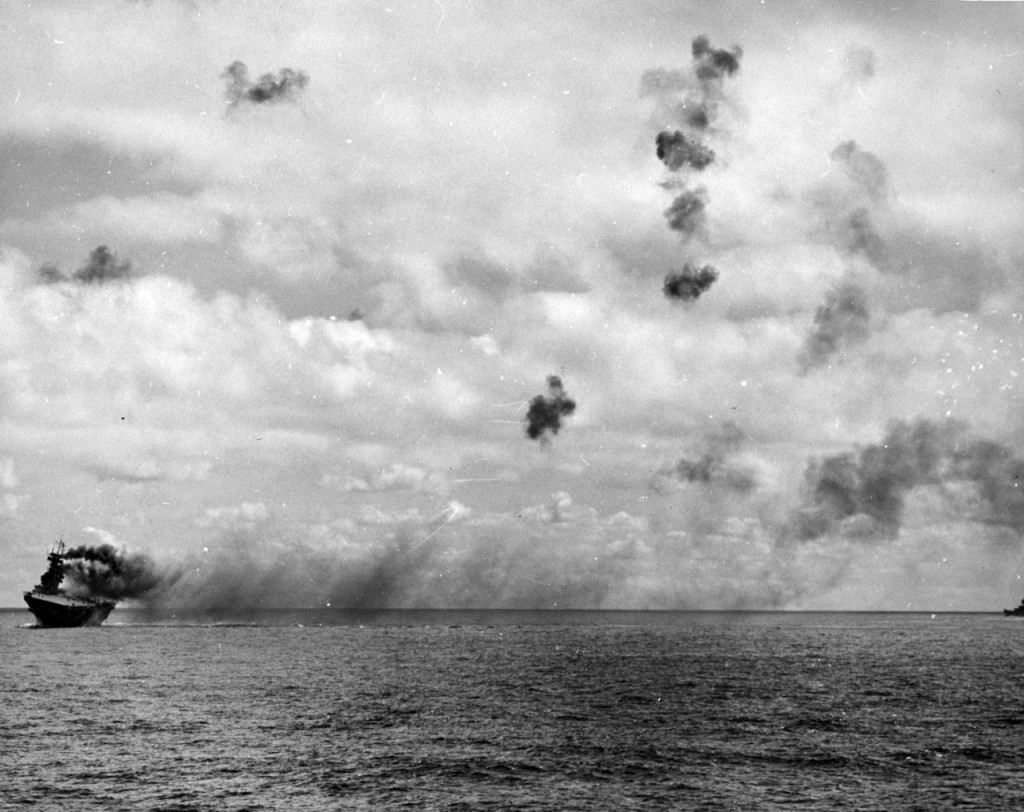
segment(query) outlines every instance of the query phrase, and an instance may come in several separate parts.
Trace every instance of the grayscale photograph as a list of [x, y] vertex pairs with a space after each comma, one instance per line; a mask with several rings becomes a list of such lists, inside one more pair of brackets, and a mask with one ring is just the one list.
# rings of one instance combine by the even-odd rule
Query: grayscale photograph
[[1024, 2], [614, 0], [609, 3], [447, 0], [5, 0], [0, 10], [0, 586], [0, 810], [232, 812], [351, 810], [1019, 810], [1024, 805], [1024, 450]]

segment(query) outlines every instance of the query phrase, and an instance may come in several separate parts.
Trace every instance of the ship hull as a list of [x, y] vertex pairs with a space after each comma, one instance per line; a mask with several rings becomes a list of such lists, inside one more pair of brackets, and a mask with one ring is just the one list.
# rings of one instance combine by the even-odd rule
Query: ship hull
[[30, 610], [36, 618], [39, 625], [46, 627], [76, 627], [101, 625], [115, 607], [115, 602], [78, 599], [62, 594], [54, 595], [26, 592], [24, 598]]

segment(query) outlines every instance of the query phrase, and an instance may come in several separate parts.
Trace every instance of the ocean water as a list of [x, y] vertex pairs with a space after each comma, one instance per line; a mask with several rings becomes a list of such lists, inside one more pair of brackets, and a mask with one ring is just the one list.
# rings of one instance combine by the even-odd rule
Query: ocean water
[[1024, 620], [979, 614], [491, 612], [265, 612], [215, 620], [148, 623], [144, 616], [118, 609], [101, 628], [58, 630], [26, 628], [28, 613], [0, 613], [0, 808], [53, 810], [724, 810], [807, 809], [905, 810], [1024, 809]]

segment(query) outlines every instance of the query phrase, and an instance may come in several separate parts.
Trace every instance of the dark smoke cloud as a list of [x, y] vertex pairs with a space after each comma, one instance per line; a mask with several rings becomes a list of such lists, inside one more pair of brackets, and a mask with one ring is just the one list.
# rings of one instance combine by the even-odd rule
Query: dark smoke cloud
[[71, 281], [87, 284], [101, 284], [112, 281], [128, 280], [132, 273], [131, 261], [119, 261], [118, 257], [104, 245], [100, 245], [91, 252], [87, 263], [75, 271], [69, 276], [55, 266], [49, 264], [41, 266], [37, 273], [37, 280], [43, 284], [56, 284]]
[[826, 364], [838, 353], [846, 348], [864, 342], [869, 336], [870, 310], [865, 292], [857, 284], [847, 281], [828, 293], [825, 301], [816, 311], [813, 328], [807, 337], [800, 361], [803, 372]]
[[689, 237], [703, 230], [706, 220], [706, 204], [707, 198], [706, 191], [703, 187], [695, 189], [686, 189], [677, 196], [669, 207], [665, 210], [664, 215], [671, 229]]
[[738, 45], [731, 50], [712, 48], [707, 37], [702, 35], [693, 39], [691, 48], [697, 77], [704, 82], [719, 80], [726, 76], [730, 76], [739, 70], [742, 50]]
[[685, 301], [693, 301], [700, 297], [718, 278], [718, 273], [710, 264], [699, 268], [687, 262], [681, 270], [672, 272], [666, 276], [663, 287], [664, 294], [669, 298]]
[[911, 421], [894, 421], [881, 442], [853, 451], [811, 460], [805, 472], [805, 500], [794, 521], [798, 537], [809, 540], [836, 531], [857, 535], [894, 538], [900, 530], [906, 496], [916, 487], [937, 486], [947, 494], [957, 485], [971, 488], [974, 500], [966, 507], [959, 506], [956, 511], [976, 521], [1008, 527], [1018, 532], [1024, 532], [1024, 461], [1007, 447], [993, 441], [972, 436], [961, 421], [936, 422], [921, 418]]
[[530, 401], [526, 419], [526, 434], [531, 439], [539, 439], [543, 442], [547, 440], [546, 433], [557, 434], [561, 427], [563, 418], [572, 415], [577, 404], [565, 393], [561, 379], [557, 376], [551, 374], [547, 379], [549, 392], [547, 396], [538, 395]]
[[[723, 96], [722, 87], [725, 79], [739, 70], [742, 51], [738, 46], [731, 49], [714, 48], [706, 36], [701, 35], [691, 41], [691, 64], [681, 72], [658, 69], [646, 71], [641, 78], [641, 96], [653, 96], [657, 99], [660, 113], [671, 115], [680, 128], [659, 131], [655, 141], [657, 156], [672, 173], [700, 172], [715, 162], [716, 152], [702, 140], [710, 130]], [[690, 188], [684, 178], [676, 175], [662, 185], [668, 188], [681, 190], [664, 213], [668, 226], [688, 239], [705, 231], [707, 196], [704, 187]], [[681, 270], [667, 274], [662, 290], [667, 297], [689, 301], [697, 299], [717, 278], [717, 270], [707, 265], [699, 269], [689, 263]]]
[[689, 139], [680, 131], [671, 132], [665, 131], [658, 134], [656, 138], [656, 149], [657, 155], [670, 170], [677, 171], [684, 167], [689, 167], [699, 171], [704, 169], [714, 161], [715, 155], [714, 151], [700, 143]]
[[687, 70], [668, 70], [661, 68], [645, 71], [641, 77], [640, 96], [653, 96], [658, 98], [680, 124], [695, 130], [704, 130], [711, 126], [716, 116], [718, 103], [722, 98], [722, 86], [725, 78], [731, 76], [739, 70], [742, 51], [739, 45], [730, 50], [712, 48], [707, 37], [699, 36], [692, 41], [691, 53], [692, 59]]
[[732, 421], [724, 423], [720, 430], [710, 435], [705, 439], [703, 452], [693, 457], [682, 457], [673, 464], [660, 470], [652, 483], [655, 490], [661, 490], [661, 484], [667, 479], [686, 484], [704, 485], [718, 491], [745, 493], [754, 490], [758, 485], [756, 471], [735, 462], [730, 458], [745, 442], [747, 435]]
[[170, 573], [161, 571], [152, 559], [143, 554], [126, 552], [107, 543], [96, 546], [83, 545], [67, 550], [64, 554], [64, 575], [69, 580], [69, 592], [114, 600], [129, 599], [145, 599], [166, 588], [173, 582], [174, 578]]
[[287, 68], [280, 69], [277, 74], [267, 73], [254, 82], [249, 79], [248, 69], [244, 62], [236, 60], [225, 69], [221, 76], [227, 80], [226, 93], [229, 105], [233, 107], [244, 101], [255, 104], [294, 100], [309, 82], [309, 77], [304, 71]]

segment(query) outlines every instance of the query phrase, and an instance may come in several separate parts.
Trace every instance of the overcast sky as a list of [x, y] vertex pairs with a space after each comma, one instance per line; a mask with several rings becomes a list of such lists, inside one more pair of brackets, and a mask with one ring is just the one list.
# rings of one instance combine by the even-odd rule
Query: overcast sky
[[[1024, 596], [1024, 411], [1024, 6], [1016, 3], [473, 3], [446, 1], [358, 3], [112, 2], [7, 2], [0, 13], [0, 146], [0, 605], [14, 606], [41, 575], [50, 543], [113, 544], [148, 556], [167, 577], [163, 599], [206, 606], [234, 604], [646, 608], [1000, 609]], [[534, 440], [524, 423], [531, 398], [555, 398], [553, 374], [577, 408]], [[89, 281], [86, 270], [99, 245], [132, 274]]]

